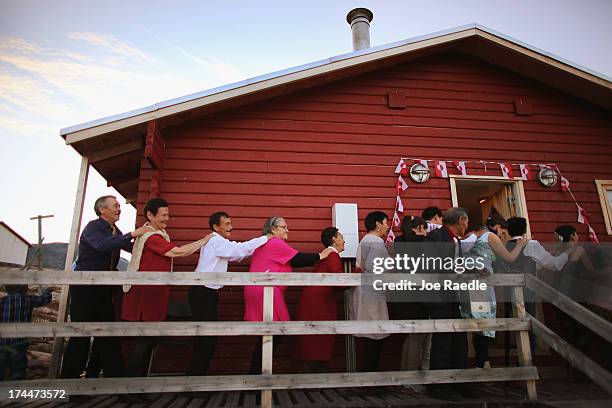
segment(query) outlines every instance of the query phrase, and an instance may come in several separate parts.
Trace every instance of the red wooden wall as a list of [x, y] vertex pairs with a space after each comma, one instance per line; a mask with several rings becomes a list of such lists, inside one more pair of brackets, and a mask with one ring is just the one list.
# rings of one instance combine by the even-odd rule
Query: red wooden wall
[[[222, 209], [230, 214], [235, 225], [234, 239], [244, 240], [258, 235], [266, 217], [280, 215], [287, 218], [290, 244], [301, 251], [320, 251], [319, 232], [331, 224], [331, 206], [338, 201], [358, 203], [360, 220], [371, 210], [384, 210], [391, 216], [395, 201], [395, 166], [401, 156], [454, 160], [486, 160], [536, 163], [554, 161], [569, 180], [577, 200], [591, 215], [593, 225], [601, 240], [608, 242], [594, 179], [612, 179], [612, 123], [609, 112], [478, 59], [456, 54], [442, 54], [200, 119], [177, 127], [162, 130], [166, 145], [159, 192], [171, 205], [170, 236], [181, 243], [198, 239], [208, 232], [208, 215]], [[543, 241], [551, 241], [553, 228], [560, 223], [574, 223], [586, 240], [586, 227], [576, 224], [576, 208], [569, 196], [558, 188], [546, 189], [536, 181], [525, 182], [527, 207], [534, 237]], [[434, 205], [444, 209], [451, 205], [449, 181], [432, 176], [423, 186], [412, 183], [403, 196], [407, 214], [418, 214], [426, 206]], [[249, 362], [252, 340], [227, 338], [220, 340], [212, 368], [214, 372], [245, 373]], [[225, 288], [221, 295], [220, 318], [224, 320], [242, 320], [242, 290]], [[188, 348], [182, 348], [170, 358], [160, 357], [161, 369], [180, 368], [187, 364]], [[408, 106], [404, 109], [389, 109], [386, 95], [393, 90], [406, 91]], [[533, 102], [533, 115], [519, 116], [514, 113], [514, 102], [519, 96]], [[398, 359], [390, 356], [399, 350], [398, 340], [391, 340], [382, 367], [398, 369]], [[139, 212], [149, 196], [148, 172], [142, 170], [138, 201]], [[274, 370], [295, 370], [286, 356], [289, 346], [282, 346]], [[178, 270], [192, 271], [197, 261], [196, 255], [174, 263]], [[343, 343], [339, 340], [334, 369], [343, 370]], [[288, 291], [288, 302], [293, 309], [300, 290]], [[501, 175], [498, 167], [489, 165], [487, 175]], [[177, 302], [183, 301], [184, 291], [176, 290]], [[484, 174], [482, 170], [472, 167], [467, 172]], [[231, 270], [245, 270], [238, 265]]]

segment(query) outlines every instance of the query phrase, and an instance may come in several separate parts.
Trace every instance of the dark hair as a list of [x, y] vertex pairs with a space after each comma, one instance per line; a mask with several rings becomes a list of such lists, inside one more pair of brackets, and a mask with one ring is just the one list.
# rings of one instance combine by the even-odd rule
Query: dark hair
[[562, 226], [558, 226], [555, 230], [555, 232], [562, 240], [562, 242], [569, 242], [571, 238], [571, 236], [577, 232], [575, 227], [571, 225], [560, 225]]
[[424, 218], [416, 216], [405, 216], [402, 221], [400, 228], [403, 235], [406, 239], [413, 239], [417, 235], [412, 231], [422, 225], [427, 229], [427, 222]]
[[334, 227], [326, 227], [321, 233], [321, 241], [324, 246], [327, 247], [331, 246], [333, 243], [333, 238], [336, 237], [339, 231], [338, 228]]
[[384, 212], [380, 211], [375, 211], [370, 213], [366, 216], [366, 217], [364, 221], [365, 227], [367, 232], [369, 232], [375, 229], [376, 229], [376, 223], [378, 222], [382, 223], [385, 219], [388, 219], [387, 215]]
[[107, 195], [99, 197], [95, 201], [94, 206], [94, 210], [96, 215], [98, 216], [102, 215], [100, 210], [106, 206], [106, 203], [107, 199], [111, 198], [115, 198], [116, 200], [116, 197], [112, 195]]
[[153, 198], [149, 200], [148, 200], [144, 208], [144, 213], [145, 219], [147, 219], [148, 221], [147, 213], [150, 212], [154, 215], [157, 215], [158, 210], [163, 207], [168, 207], [168, 203], [164, 199], [160, 198]]
[[443, 217], [443, 214], [439, 207], [432, 206], [428, 207], [423, 210], [421, 215], [424, 220], [429, 221], [436, 216]]
[[8, 294], [16, 294], [21, 293], [19, 294], [24, 294], [26, 293], [28, 289], [28, 285], [5, 285], [6, 290]]
[[487, 218], [486, 222], [486, 226], [490, 229], [494, 228], [496, 224], [497, 225], [500, 225], [502, 228], [507, 229], [507, 225], [506, 221], [501, 215], [497, 214], [494, 214]]
[[219, 226], [221, 221], [221, 218], [225, 217], [226, 218], [230, 218], [228, 214], [227, 213], [222, 211], [220, 211], [213, 213], [209, 218], [209, 226], [212, 232], [214, 230], [213, 226], [215, 225]]
[[527, 222], [525, 218], [519, 217], [512, 217], [507, 220], [507, 226], [508, 232], [510, 236], [521, 236], [525, 234], [527, 230]]

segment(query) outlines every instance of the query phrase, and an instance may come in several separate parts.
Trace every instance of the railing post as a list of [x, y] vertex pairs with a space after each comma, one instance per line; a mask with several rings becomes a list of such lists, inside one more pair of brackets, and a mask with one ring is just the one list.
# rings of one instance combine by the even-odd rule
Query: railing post
[[[532, 366], [533, 362], [531, 352], [529, 335], [529, 331], [519, 331], [516, 335], [516, 339], [518, 354], [518, 358], [520, 366]], [[515, 314], [517, 318], [526, 319], [527, 316], [525, 308], [523, 288], [522, 286], [513, 287], [514, 307]], [[527, 393], [528, 399], [533, 401], [537, 399], [536, 383], [535, 380], [527, 380], [526, 383]]]
[[[90, 162], [87, 156], [82, 157], [79, 177], [77, 187], [72, 223], [66, 257], [64, 270], [69, 271], [72, 265], [77, 246], [82, 219], [84, 200], [87, 186]], [[59, 377], [64, 348], [64, 338], [57, 336], [54, 340], [48, 376], [51, 379]], [[63, 322], [67, 321], [69, 302], [69, 285], [63, 284], [61, 288], [57, 318], [56, 322]]]
[[[273, 336], [262, 336], [262, 375], [268, 375], [272, 374], [273, 354]], [[268, 321], [273, 321], [274, 287], [270, 286], [264, 286], [263, 311], [263, 321], [270, 322]], [[272, 390], [268, 389], [263, 389], [261, 392], [261, 408], [272, 408], [273, 405]]]

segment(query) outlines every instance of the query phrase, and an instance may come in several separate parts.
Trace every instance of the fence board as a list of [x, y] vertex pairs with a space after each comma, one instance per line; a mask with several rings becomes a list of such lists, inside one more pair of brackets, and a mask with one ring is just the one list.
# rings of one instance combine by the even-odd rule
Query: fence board
[[[234, 285], [242, 286], [247, 285], [318, 286], [361, 286], [361, 274], [355, 273], [340, 274], [330, 273], [290, 273], [240, 272], [222, 273], [164, 272], [144, 272], [61, 271], [57, 270], [25, 271], [15, 268], [0, 268], [3, 284], [21, 284], [46, 285], [67, 284], [90, 285], [168, 285], [193, 286], [211, 284]], [[450, 280], [454, 282], [466, 282], [473, 279], [495, 286], [524, 286], [525, 282], [524, 274], [501, 274], [484, 277], [477, 277], [473, 275], [449, 274], [385, 274], [384, 277], [394, 278], [409, 279], [419, 283], [423, 280], [429, 282], [439, 282], [443, 280]]]
[[349, 334], [386, 333], [476, 332], [485, 330], [504, 331], [513, 331], [530, 330], [530, 320], [517, 318], [500, 318], [498, 319], [457, 319], [415, 320], [322, 321], [252, 322], [239, 321], [223, 322], [84, 322], [58, 323], [0, 323], [0, 338], [49, 337], [85, 337], [132, 336], [199, 336], [204, 335], [219, 336], [258, 335], [265, 336], [280, 335]]
[[352, 387], [395, 386], [410, 384], [465, 383], [479, 381], [500, 381], [533, 380], [538, 379], [537, 369], [533, 367], [510, 367], [508, 368], [483, 368], [451, 370], [402, 371], [351, 373], [284, 374], [270, 375], [246, 375], [179, 377], [116, 378], [9, 381], [0, 383], [0, 397], [5, 397], [9, 389], [46, 389], [61, 388], [66, 390], [69, 395], [99, 395], [145, 393], [173, 392], [230, 391], [244, 390], [326, 388]]
[[600, 317], [549, 285], [537, 278], [531, 275], [527, 275], [526, 281], [527, 287], [534, 291], [545, 300], [552, 303], [557, 307], [606, 340], [607, 342], [612, 343], [612, 323]]
[[571, 345], [531, 315], [528, 315], [532, 322], [532, 328], [536, 336], [542, 339], [550, 347], [566, 359], [574, 366], [584, 373], [596, 383], [612, 395], [612, 374], [602, 367], [591, 360], [580, 351]]

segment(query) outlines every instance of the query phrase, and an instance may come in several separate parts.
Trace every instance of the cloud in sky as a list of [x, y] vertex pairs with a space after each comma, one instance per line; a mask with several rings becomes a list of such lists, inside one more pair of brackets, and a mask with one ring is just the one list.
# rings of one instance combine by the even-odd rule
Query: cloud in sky
[[[69, 232], [79, 164], [78, 157], [73, 150], [62, 145], [59, 135], [60, 128], [137, 108], [206, 89], [243, 78], [240, 70], [212, 57], [202, 58], [170, 45], [167, 49], [175, 56], [171, 60], [151, 54], [108, 34], [88, 32], [74, 32], [67, 35], [67, 41], [64, 45], [49, 47], [43, 43], [14, 37], [0, 37], [0, 139], [4, 147], [0, 154], [0, 182], [16, 200], [0, 201], [0, 218], [29, 239], [35, 240], [35, 230], [28, 218], [44, 210], [57, 215], [46, 229], [46, 241], [67, 241]], [[112, 193], [100, 176], [91, 174], [85, 208], [90, 209], [97, 195]], [[135, 217], [134, 209], [124, 208], [123, 229], [132, 228]], [[190, 71], [181, 70], [180, 61], [189, 58]], [[86, 209], [84, 222], [92, 215]], [[201, 60], [194, 68], [193, 58]]]

